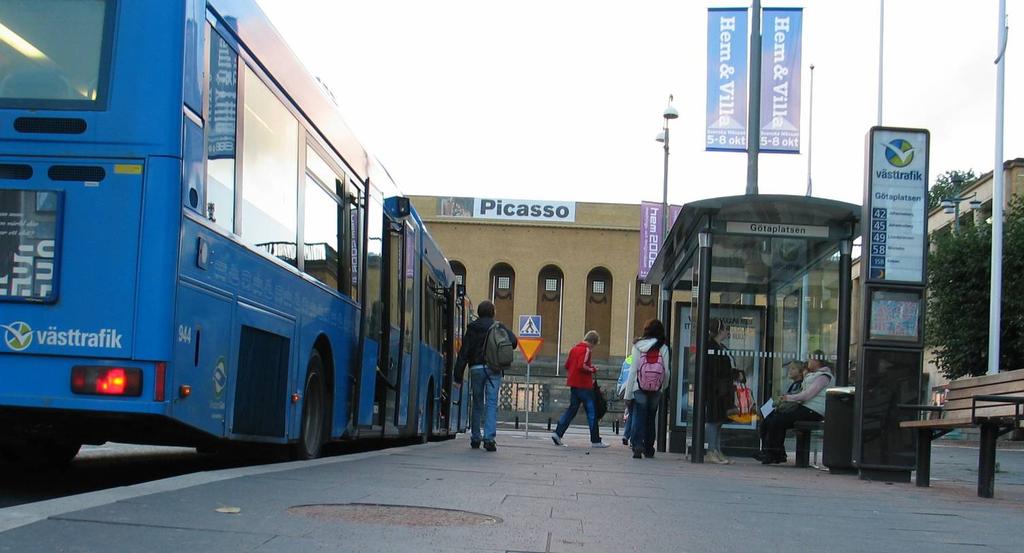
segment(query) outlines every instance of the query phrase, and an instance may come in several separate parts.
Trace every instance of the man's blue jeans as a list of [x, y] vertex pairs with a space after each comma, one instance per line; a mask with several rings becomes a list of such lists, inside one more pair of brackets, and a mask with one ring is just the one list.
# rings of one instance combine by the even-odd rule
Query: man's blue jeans
[[570, 403], [568, 407], [561, 417], [555, 431], [559, 437], [563, 436], [571, 422], [576, 415], [581, 405], [584, 407], [587, 417], [590, 433], [591, 443], [599, 443], [601, 440], [597, 426], [595, 400], [594, 391], [590, 389], [570, 387]]
[[496, 428], [498, 393], [501, 385], [502, 377], [501, 373], [495, 374], [490, 372], [485, 365], [475, 365], [470, 368], [471, 396], [471, 410], [470, 414], [471, 442], [481, 442], [480, 424], [483, 417], [483, 441], [491, 442], [495, 441]]

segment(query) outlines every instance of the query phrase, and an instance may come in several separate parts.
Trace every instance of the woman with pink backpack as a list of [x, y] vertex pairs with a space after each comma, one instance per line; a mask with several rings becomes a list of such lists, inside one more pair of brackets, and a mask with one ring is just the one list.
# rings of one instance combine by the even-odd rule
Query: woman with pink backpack
[[663, 323], [657, 319], [651, 319], [645, 324], [643, 335], [633, 346], [631, 355], [632, 361], [624, 388], [623, 399], [633, 402], [631, 429], [631, 445], [634, 459], [639, 459], [643, 456], [650, 458], [654, 456], [655, 430], [655, 421], [663, 390], [668, 386], [670, 374], [669, 368], [670, 352], [667, 342]]

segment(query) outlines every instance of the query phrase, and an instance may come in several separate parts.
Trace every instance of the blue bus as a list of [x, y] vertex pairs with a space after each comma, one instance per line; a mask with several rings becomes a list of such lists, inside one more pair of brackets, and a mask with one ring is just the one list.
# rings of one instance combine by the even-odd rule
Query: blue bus
[[237, 441], [288, 446], [296, 459], [317, 457], [325, 442], [352, 439], [445, 437], [466, 429], [466, 400], [451, 378], [455, 352], [467, 312], [454, 274], [421, 220], [379, 162], [367, 152], [344, 123], [329, 93], [306, 71], [252, 0], [0, 0], [0, 401], [0, 450], [7, 458], [54, 463], [69, 462], [83, 444], [117, 442], [215, 447]]

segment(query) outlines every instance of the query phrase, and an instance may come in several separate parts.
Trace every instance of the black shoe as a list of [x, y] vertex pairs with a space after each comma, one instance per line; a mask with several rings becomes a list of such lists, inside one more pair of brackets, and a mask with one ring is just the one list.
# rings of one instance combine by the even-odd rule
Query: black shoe
[[477, 441], [471, 441], [470, 443], [470, 447], [473, 449], [479, 449], [481, 442]]
[[633, 453], [632, 458], [635, 459], [641, 459], [642, 457], [642, 451], [639, 449], [633, 449]]
[[649, 450], [651, 451], [644, 451], [643, 453], [644, 457], [648, 458], [652, 458], [656, 455], [654, 450]]
[[781, 453], [769, 451], [760, 452], [760, 453], [756, 458], [761, 461], [762, 464], [778, 464], [787, 462], [787, 457], [785, 453]]
[[623, 438], [622, 440], [622, 444], [627, 446], [629, 445], [629, 441], [627, 438]]
[[496, 450], [496, 445], [494, 441], [486, 441], [482, 444], [484, 445], [484, 449], [489, 452], [495, 452]]

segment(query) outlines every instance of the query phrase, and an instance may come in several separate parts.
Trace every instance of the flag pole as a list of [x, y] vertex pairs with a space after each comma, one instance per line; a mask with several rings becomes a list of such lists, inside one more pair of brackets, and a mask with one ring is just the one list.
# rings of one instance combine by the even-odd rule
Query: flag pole
[[998, 43], [999, 50], [997, 60], [996, 109], [995, 158], [993, 173], [992, 209], [992, 236], [988, 361], [987, 375], [999, 373], [1000, 363], [1001, 310], [1002, 288], [1002, 275], [1004, 188], [1003, 150], [1004, 102], [1005, 74], [1005, 53], [1008, 30], [1006, 15], [1006, 0], [999, 0]]

